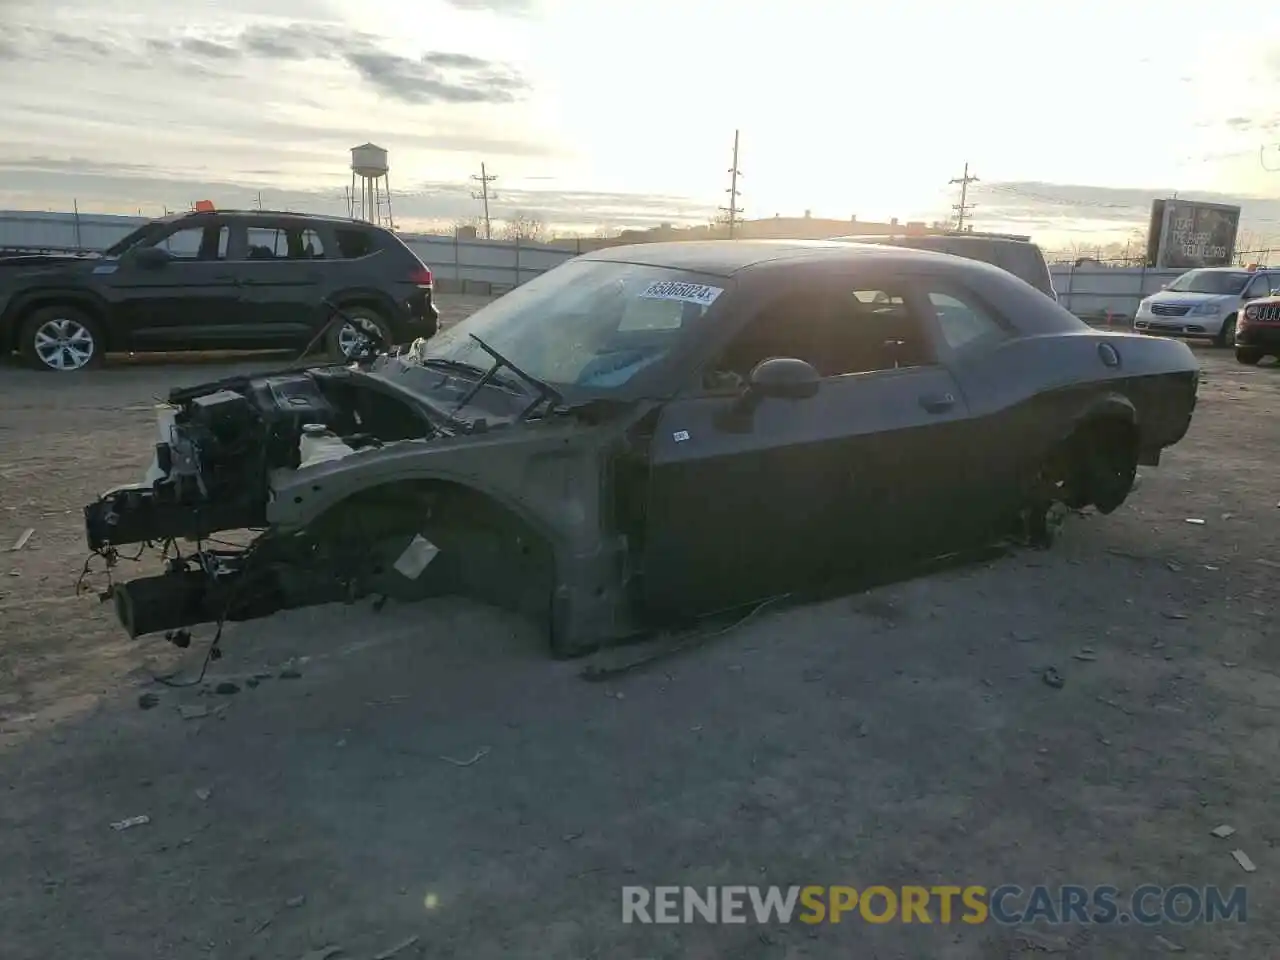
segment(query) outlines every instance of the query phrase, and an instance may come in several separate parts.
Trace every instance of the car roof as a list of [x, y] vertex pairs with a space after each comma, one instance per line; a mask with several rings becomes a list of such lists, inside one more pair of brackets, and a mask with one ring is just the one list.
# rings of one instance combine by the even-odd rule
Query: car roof
[[624, 245], [606, 248], [583, 255], [582, 260], [613, 261], [669, 268], [720, 276], [728, 276], [765, 264], [786, 261], [826, 262], [863, 261], [873, 257], [876, 263], [898, 266], [949, 263], [961, 260], [938, 252], [882, 245], [862, 245], [832, 240], [713, 240], [709, 241], [681, 241]]
[[1005, 244], [1027, 246], [1036, 246], [1028, 236], [963, 232], [914, 234], [905, 233], [887, 234], [853, 235], [832, 238], [841, 242], [878, 243], [883, 244], [926, 242]]

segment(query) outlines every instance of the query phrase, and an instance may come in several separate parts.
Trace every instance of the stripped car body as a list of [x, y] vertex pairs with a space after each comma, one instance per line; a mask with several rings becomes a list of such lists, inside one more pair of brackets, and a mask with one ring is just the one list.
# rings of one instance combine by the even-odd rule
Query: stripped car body
[[[1017, 278], [997, 268], [952, 256], [880, 246], [798, 241], [653, 244], [608, 249], [577, 258], [514, 290], [428, 342], [364, 363], [241, 377], [171, 393], [152, 472], [143, 484], [110, 492], [86, 508], [87, 542], [97, 552], [132, 543], [200, 542], [164, 574], [116, 586], [116, 611], [132, 636], [206, 622], [261, 617], [285, 608], [379, 595], [407, 601], [443, 593], [465, 593], [526, 612], [546, 624], [553, 652], [571, 656], [662, 622], [780, 594], [816, 578], [997, 538], [1020, 526], [1034, 533], [1053, 503], [1113, 511], [1129, 496], [1138, 463], [1152, 464], [1189, 429], [1199, 367], [1185, 343], [1092, 329]], [[246, 549], [210, 548], [210, 534], [243, 528], [261, 531]]]

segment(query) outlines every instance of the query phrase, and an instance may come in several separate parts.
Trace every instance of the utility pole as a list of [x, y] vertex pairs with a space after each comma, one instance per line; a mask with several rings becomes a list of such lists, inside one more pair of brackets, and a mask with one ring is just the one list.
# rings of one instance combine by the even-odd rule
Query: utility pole
[[969, 165], [966, 160], [963, 177], [950, 179], [950, 185], [961, 184], [960, 203], [951, 208], [957, 213], [957, 231], [963, 232], [966, 218], [972, 209], [972, 205], [967, 203], [967, 191], [969, 183], [978, 182], [979, 178], [969, 173]]
[[[483, 212], [485, 228], [485, 240], [491, 239], [491, 224], [489, 208], [489, 201], [491, 197], [489, 189], [489, 184], [497, 179], [497, 175], [488, 175], [485, 164], [481, 163], [481, 175], [472, 175], [471, 179], [480, 183], [480, 192], [472, 191], [472, 197], [483, 201]], [[495, 193], [492, 198], [497, 198]]]
[[743, 212], [737, 205], [739, 194], [737, 186], [738, 177], [742, 175], [738, 168], [739, 152], [739, 131], [735, 130], [732, 165], [729, 171], [731, 179], [730, 187], [726, 191], [730, 197], [729, 206], [719, 208], [726, 213], [729, 239], [733, 239], [735, 235], [735, 228], [738, 215]]

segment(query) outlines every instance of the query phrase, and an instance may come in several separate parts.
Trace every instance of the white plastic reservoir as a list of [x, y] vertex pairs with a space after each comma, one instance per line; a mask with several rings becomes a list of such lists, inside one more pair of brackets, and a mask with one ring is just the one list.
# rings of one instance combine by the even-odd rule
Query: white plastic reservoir
[[299, 448], [300, 468], [322, 462], [340, 459], [354, 453], [353, 449], [330, 431], [324, 424], [305, 424], [302, 429]]

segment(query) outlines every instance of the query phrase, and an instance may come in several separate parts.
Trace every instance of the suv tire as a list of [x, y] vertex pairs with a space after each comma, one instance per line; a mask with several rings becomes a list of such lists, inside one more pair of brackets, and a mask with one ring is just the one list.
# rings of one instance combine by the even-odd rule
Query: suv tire
[[106, 343], [100, 324], [87, 312], [76, 306], [55, 304], [36, 309], [20, 326], [18, 349], [25, 364], [37, 370], [62, 373], [78, 372], [102, 365]]
[[1261, 349], [1254, 347], [1236, 347], [1235, 352], [1235, 356], [1238, 362], [1245, 365], [1257, 365], [1263, 357], [1264, 353]]
[[358, 334], [352, 322], [366, 328], [373, 326], [386, 344], [392, 344], [392, 336], [390, 324], [376, 308], [364, 305], [342, 306], [341, 311], [351, 322], [336, 322], [327, 335], [327, 349], [330, 357], [339, 362], [347, 362], [351, 355], [350, 350], [355, 348]]
[[1224, 319], [1220, 330], [1216, 340], [1216, 345], [1220, 347], [1230, 347], [1234, 346], [1235, 334], [1237, 326], [1237, 314], [1233, 313]]

